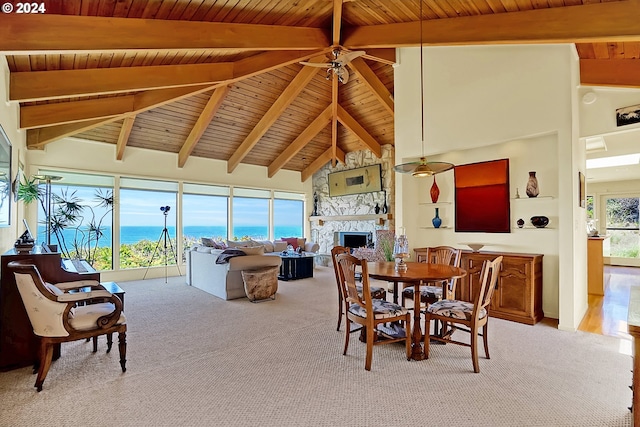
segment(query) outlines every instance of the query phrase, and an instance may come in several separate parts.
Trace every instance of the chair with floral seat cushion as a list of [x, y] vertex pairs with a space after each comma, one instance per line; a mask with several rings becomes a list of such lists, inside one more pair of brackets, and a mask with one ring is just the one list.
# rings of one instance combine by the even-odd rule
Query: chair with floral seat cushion
[[38, 375], [34, 386], [40, 391], [52, 362], [54, 347], [63, 342], [80, 340], [107, 334], [107, 354], [111, 349], [112, 343], [110, 338], [114, 331], [118, 333], [121, 372], [126, 372], [126, 319], [123, 312], [121, 299], [104, 289], [93, 289], [88, 292], [64, 293], [53, 285], [46, 285], [35, 265], [13, 261], [8, 264], [15, 277], [16, 284], [35, 335], [39, 341], [38, 364]]
[[[420, 286], [420, 302], [426, 306], [443, 299], [443, 291], [444, 285], [447, 285], [447, 293], [446, 298], [451, 299], [455, 298], [455, 289], [458, 278], [451, 278], [448, 283], [438, 282], [434, 282], [433, 284]], [[456, 267], [460, 267], [461, 257], [461, 250], [448, 246], [438, 246], [434, 247], [428, 247], [424, 262], [428, 263], [447, 264]], [[408, 285], [402, 292], [402, 304], [404, 307], [407, 299], [413, 301], [415, 289], [414, 285]], [[438, 327], [437, 322], [434, 322], [434, 327], [437, 332]], [[412, 303], [409, 307], [413, 307]]]
[[[346, 292], [345, 285], [341, 279], [338, 265], [336, 258], [338, 254], [344, 254], [342, 253], [351, 254], [350, 248], [342, 246], [334, 246], [331, 251], [331, 255], [338, 291], [338, 305], [339, 309], [338, 314], [337, 330], [339, 332], [343, 315], [347, 308], [345, 298]], [[372, 286], [370, 287], [373, 299], [386, 299], [386, 292], [384, 288]], [[362, 285], [356, 285], [357, 290], [361, 295], [362, 291]], [[350, 331], [353, 332], [359, 328]]]
[[[489, 360], [488, 338], [487, 334], [488, 330], [489, 306], [497, 281], [503, 257], [499, 256], [492, 261], [484, 261], [480, 274], [480, 287], [472, 302], [445, 299], [434, 303], [427, 307], [425, 317], [425, 330], [429, 330], [430, 320], [439, 320], [453, 329], [446, 331], [441, 335], [433, 335], [425, 334], [424, 345], [426, 358], [429, 358], [429, 344], [431, 339], [442, 342], [456, 344], [471, 347], [471, 352], [474, 372], [480, 372], [478, 357], [478, 335], [482, 336], [484, 345], [485, 357]], [[454, 329], [471, 333], [470, 343], [452, 340], [452, 333]]]
[[[366, 329], [366, 351], [365, 370], [371, 370], [373, 347], [375, 345], [404, 341], [406, 346], [406, 356], [409, 361], [411, 357], [410, 313], [406, 308], [385, 300], [372, 298], [368, 274], [367, 263], [349, 254], [337, 254], [340, 279], [345, 286], [346, 314], [345, 312], [346, 323], [345, 342], [343, 356], [347, 354], [351, 325], [351, 321], [361, 325]], [[403, 322], [404, 327], [396, 331], [395, 335], [383, 335], [377, 340], [378, 329], [380, 325], [392, 322]], [[356, 282], [356, 270], [360, 267], [362, 274], [362, 291], [358, 292]]]

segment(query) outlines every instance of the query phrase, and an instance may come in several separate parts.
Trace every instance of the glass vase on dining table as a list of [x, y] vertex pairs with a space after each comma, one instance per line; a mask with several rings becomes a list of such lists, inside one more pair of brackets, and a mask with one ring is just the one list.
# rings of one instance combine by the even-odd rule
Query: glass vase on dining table
[[401, 229], [401, 234], [396, 237], [395, 241], [394, 250], [395, 266], [395, 270], [399, 272], [407, 272], [407, 265], [404, 260], [410, 258], [408, 239], [404, 233], [404, 229]]

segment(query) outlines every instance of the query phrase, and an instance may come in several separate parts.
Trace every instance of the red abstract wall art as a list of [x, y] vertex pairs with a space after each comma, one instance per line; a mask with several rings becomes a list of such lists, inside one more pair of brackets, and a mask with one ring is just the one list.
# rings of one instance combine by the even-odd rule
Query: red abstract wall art
[[509, 170], [509, 158], [491, 161], [455, 166], [454, 170], [455, 190], [455, 232], [464, 232], [510, 233]]

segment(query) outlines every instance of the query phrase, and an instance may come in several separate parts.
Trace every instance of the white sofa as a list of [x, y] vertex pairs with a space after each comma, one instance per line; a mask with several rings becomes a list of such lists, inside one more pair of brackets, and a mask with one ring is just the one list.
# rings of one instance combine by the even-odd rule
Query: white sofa
[[[227, 242], [230, 248], [245, 246], [262, 246], [264, 251], [263, 255], [248, 255], [230, 258], [228, 263], [216, 264], [216, 260], [224, 250], [198, 244], [194, 245], [186, 254], [186, 262], [187, 266], [186, 279], [187, 284], [196, 287], [222, 299], [228, 300], [246, 297], [242, 275], [242, 270], [256, 270], [264, 267], [277, 266], [281, 265], [280, 253], [287, 248], [287, 242], [277, 240], [275, 241], [251, 241]], [[303, 251], [317, 253], [319, 246], [316, 242], [304, 242]]]
[[242, 270], [254, 270], [271, 266], [280, 266], [281, 260], [277, 253], [261, 255], [247, 255], [230, 258], [228, 263], [216, 264], [216, 260], [223, 250], [202, 246], [197, 246], [186, 252], [186, 262], [187, 266], [186, 277], [186, 283], [225, 300], [237, 299], [246, 297], [242, 275]]

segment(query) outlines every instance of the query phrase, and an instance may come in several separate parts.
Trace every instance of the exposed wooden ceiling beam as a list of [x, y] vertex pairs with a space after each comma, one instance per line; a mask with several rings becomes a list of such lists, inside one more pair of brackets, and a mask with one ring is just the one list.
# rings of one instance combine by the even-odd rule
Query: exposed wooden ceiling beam
[[[552, 43], [597, 42], [618, 41], [640, 41], [640, 19], [637, 18], [640, 5], [639, 0], [623, 0], [574, 6], [546, 8], [523, 11], [427, 20], [423, 22], [422, 38], [425, 45], [450, 45]], [[382, 25], [354, 27], [343, 32], [343, 45], [349, 49], [360, 49], [415, 46], [420, 45], [420, 22], [412, 22]]]
[[331, 39], [324, 29], [302, 27], [171, 20], [42, 14], [1, 14], [0, 19], [0, 50], [7, 54], [33, 54], [37, 52], [58, 53], [71, 52], [75, 53], [145, 49], [160, 50], [184, 50], [207, 49], [259, 51], [260, 50], [284, 50], [321, 49], [331, 45]]
[[10, 100], [23, 102], [46, 99], [64, 98], [78, 96], [89, 96], [112, 93], [137, 91], [162, 88], [203, 84], [212, 84], [234, 78], [233, 63], [216, 63], [214, 64], [198, 64], [105, 68], [70, 70], [62, 70], [27, 72], [15, 72], [10, 74]]
[[281, 169], [303, 148], [323, 129], [330, 123], [332, 116], [332, 111], [331, 106], [328, 106], [311, 124], [310, 123], [287, 148], [268, 166], [268, 177], [271, 178]]
[[396, 48], [370, 48], [372, 49], [367, 49], [366, 54], [361, 57], [364, 58], [375, 61], [384, 63], [388, 65], [396, 65]]
[[23, 106], [20, 109], [20, 127], [24, 129], [29, 129], [46, 126], [64, 124], [93, 119], [107, 118], [133, 112], [134, 108], [134, 95], [94, 99], [69, 102]]
[[332, 76], [332, 98], [331, 109], [332, 113], [331, 128], [331, 150], [332, 156], [331, 161], [332, 167], [335, 167], [337, 162], [337, 146], [338, 134], [337, 130], [338, 118], [339, 89], [339, 81], [337, 76], [334, 73]]
[[[204, 84], [212, 84], [237, 81], [308, 59], [313, 56], [325, 53], [329, 48], [323, 50], [268, 52], [257, 55], [232, 63], [173, 65], [134, 67], [64, 70], [25, 72], [15, 72], [10, 74], [10, 100], [21, 102], [81, 96], [91, 96], [110, 93], [127, 92]], [[53, 86], [52, 81], [56, 82]]]
[[136, 114], [191, 96], [214, 89], [217, 86], [203, 85], [153, 90], [141, 92], [134, 95], [112, 97], [47, 104], [41, 104], [21, 107], [21, 127], [31, 128], [38, 127], [55, 126], [66, 123], [81, 122], [98, 118], [117, 116], [121, 118], [126, 115]]
[[343, 0], [333, 0], [333, 10], [332, 31], [332, 35], [333, 45], [339, 45], [341, 37], [340, 36], [341, 32], [342, 16], [342, 12]]
[[382, 154], [381, 147], [374, 137], [369, 134], [360, 123], [347, 112], [342, 106], [338, 106], [338, 110], [337, 117], [341, 124], [351, 131], [364, 145], [368, 149], [379, 158], [380, 158]]
[[267, 52], [248, 57], [233, 63], [233, 81], [237, 81], [241, 79], [245, 79], [289, 65], [304, 61], [316, 56], [323, 55], [332, 50], [329, 46], [323, 49], [310, 51], [278, 51]]
[[[313, 78], [319, 69], [315, 67], [303, 66], [300, 72], [293, 79], [287, 87], [264, 115], [228, 160], [228, 173], [232, 173], [238, 165], [248, 154], [271, 126]], [[324, 57], [311, 59], [315, 62], [322, 61]]]
[[355, 58], [349, 65], [361, 78], [363, 82], [378, 99], [388, 112], [393, 116], [394, 114], [394, 104], [393, 97], [389, 91], [362, 58]]
[[122, 160], [124, 155], [124, 151], [128, 142], [129, 137], [135, 121], [136, 116], [130, 116], [124, 118], [116, 146], [116, 160]]
[[640, 88], [640, 59], [616, 59], [612, 60], [604, 59], [580, 59], [580, 79], [582, 85], [597, 86], [614, 86], [623, 87]]
[[116, 118], [91, 120], [82, 122], [48, 127], [37, 129], [33, 129], [27, 130], [27, 149], [38, 149], [51, 142], [104, 125], [105, 124], [117, 121], [121, 119], [121, 117], [114, 117]]
[[[303, 182], [312, 177], [314, 173], [321, 169], [326, 163], [330, 162], [333, 158], [333, 153], [332, 148], [328, 148], [326, 151], [317, 158], [308, 166], [301, 171], [301, 181]], [[338, 160], [344, 164], [345, 162], [345, 152], [338, 147], [336, 151], [336, 156]]]
[[216, 89], [211, 96], [190, 132], [179, 152], [178, 157], [178, 167], [183, 168], [188, 158], [204, 133], [230, 90], [230, 86], [224, 86]]

